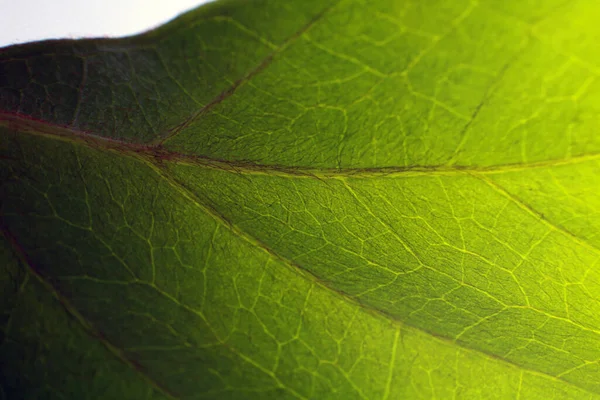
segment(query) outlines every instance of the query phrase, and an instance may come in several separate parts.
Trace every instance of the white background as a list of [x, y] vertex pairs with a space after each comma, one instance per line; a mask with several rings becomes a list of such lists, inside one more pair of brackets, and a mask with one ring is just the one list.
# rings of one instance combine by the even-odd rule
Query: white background
[[12, 44], [21, 43], [37, 40], [59, 38], [106, 37], [124, 36], [144, 31], [162, 24], [181, 13], [207, 2], [209, 0], [0, 0], [0, 47]]

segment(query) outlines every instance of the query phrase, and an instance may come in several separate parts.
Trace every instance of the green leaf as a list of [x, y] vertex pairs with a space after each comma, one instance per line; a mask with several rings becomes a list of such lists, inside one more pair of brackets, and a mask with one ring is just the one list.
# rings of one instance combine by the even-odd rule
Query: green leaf
[[60, 40], [9, 47], [0, 51], [0, 149], [1, 305], [0, 370], [2, 399], [432, 399], [600, 399], [600, 196], [600, 153], [599, 6], [593, 2], [552, 0], [308, 1], [232, 0], [206, 5], [144, 35], [122, 39]]

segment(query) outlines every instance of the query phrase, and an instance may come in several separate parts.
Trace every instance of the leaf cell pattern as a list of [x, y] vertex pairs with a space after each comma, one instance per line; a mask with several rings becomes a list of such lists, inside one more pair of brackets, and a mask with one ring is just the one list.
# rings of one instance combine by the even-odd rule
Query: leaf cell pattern
[[589, 1], [459, 2], [340, 1], [328, 3], [219, 2], [201, 8], [143, 36], [114, 40], [58, 41], [7, 48], [0, 53], [1, 226], [2, 238], [2, 398], [107, 398], [156, 399], [244, 398], [337, 399], [453, 398], [600, 399], [600, 320], [597, 218], [598, 161], [596, 71], [593, 48], [599, 9]]

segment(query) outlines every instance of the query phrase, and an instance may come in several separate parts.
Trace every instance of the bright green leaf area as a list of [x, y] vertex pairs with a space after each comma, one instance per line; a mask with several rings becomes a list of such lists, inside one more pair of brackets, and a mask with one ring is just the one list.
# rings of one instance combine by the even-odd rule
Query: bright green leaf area
[[433, 0], [323, 1], [225, 0], [204, 6], [144, 35], [122, 39], [65, 40], [35, 43], [0, 49], [0, 399], [600, 399], [600, 163], [600, 5], [591, 0]]

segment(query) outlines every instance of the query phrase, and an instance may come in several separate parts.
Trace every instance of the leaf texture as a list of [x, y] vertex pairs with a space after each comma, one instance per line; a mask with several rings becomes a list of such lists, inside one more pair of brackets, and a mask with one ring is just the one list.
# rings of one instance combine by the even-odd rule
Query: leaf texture
[[206, 5], [144, 35], [121, 39], [41, 42], [1, 49], [0, 58], [0, 183], [2, 243], [1, 394], [5, 399], [200, 399], [204, 398], [351, 399], [600, 399], [600, 324], [599, 219], [600, 156], [597, 39], [600, 7], [590, 1], [357, 1], [231, 1]]

